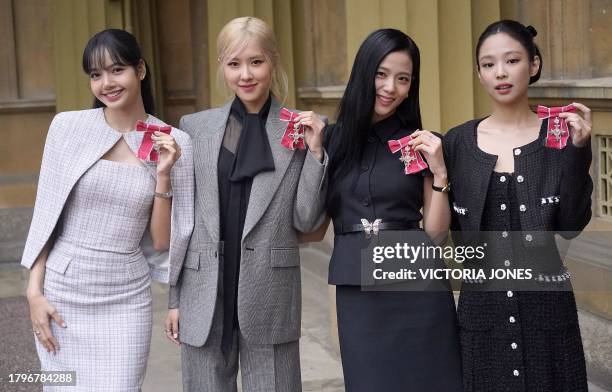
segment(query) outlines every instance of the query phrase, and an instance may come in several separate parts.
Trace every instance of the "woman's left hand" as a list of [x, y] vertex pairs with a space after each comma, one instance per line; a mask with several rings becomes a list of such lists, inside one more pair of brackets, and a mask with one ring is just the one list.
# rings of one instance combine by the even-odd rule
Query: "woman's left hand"
[[428, 164], [430, 170], [435, 177], [447, 177], [447, 170], [445, 164], [443, 155], [442, 142], [440, 138], [427, 130], [418, 130], [412, 133], [413, 139], [407, 143], [415, 148], [415, 150], [423, 153], [424, 157]]
[[157, 175], [169, 175], [172, 168], [181, 155], [181, 149], [172, 135], [164, 134], [166, 133], [155, 131], [152, 136], [152, 139], [154, 143], [154, 149], [159, 152], [159, 157], [157, 165]]
[[320, 161], [323, 159], [323, 131], [325, 124], [317, 113], [310, 111], [300, 112], [295, 121], [304, 127], [305, 142], [310, 152], [314, 154], [316, 158]]
[[582, 116], [578, 113], [564, 112], [559, 114], [559, 117], [566, 119], [570, 129], [571, 137], [574, 146], [580, 148], [586, 145], [591, 136], [592, 123], [591, 120], [591, 110], [585, 105], [578, 103], [573, 103], [573, 105], [578, 111], [582, 112]]

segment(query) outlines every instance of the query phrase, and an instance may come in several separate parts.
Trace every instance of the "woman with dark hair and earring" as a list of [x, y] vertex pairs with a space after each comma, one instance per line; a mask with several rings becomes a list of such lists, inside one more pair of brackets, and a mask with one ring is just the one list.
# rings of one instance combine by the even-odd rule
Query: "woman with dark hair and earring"
[[193, 224], [193, 168], [190, 136], [155, 119], [149, 73], [134, 36], [124, 30], [110, 29], [94, 35], [89, 41], [83, 54], [83, 69], [89, 76], [91, 90], [95, 98], [94, 109], [58, 113], [51, 124], [45, 144], [33, 217], [22, 260], [24, 266], [31, 269], [27, 292], [37, 349], [43, 371], [75, 372], [60, 379], [73, 386], [44, 386], [45, 391], [60, 390], [135, 392], [140, 390], [144, 378], [151, 337], [152, 320], [151, 275], [162, 281], [168, 281], [168, 268], [150, 268], [144, 253], [153, 246], [152, 259], [172, 262], [183, 259]]
[[[370, 226], [376, 226], [375, 233], [381, 230], [405, 231], [408, 235], [430, 243], [444, 238], [451, 222], [447, 194], [449, 188], [440, 137], [422, 129], [419, 102], [420, 57], [418, 48], [412, 39], [402, 32], [394, 29], [380, 29], [370, 34], [359, 48], [339, 110], [337, 123], [325, 130], [325, 145], [330, 157], [330, 174], [326, 210], [333, 221], [335, 234], [334, 247], [329, 269], [329, 283], [335, 285], [339, 338], [346, 390], [350, 392], [405, 391], [425, 391], [448, 392], [461, 390], [461, 370], [454, 301], [448, 285], [441, 291], [396, 291], [391, 283], [387, 290], [369, 291], [363, 286], [361, 254], [365, 235]], [[409, 146], [426, 158], [429, 169], [415, 174], [406, 174], [410, 160], [389, 150], [388, 142], [412, 136]], [[420, 219], [424, 219], [424, 232], [419, 227]]]
[[[449, 178], [453, 185], [451, 196], [454, 211], [452, 229], [455, 242], [487, 242], [485, 265], [488, 269], [530, 269], [532, 278], [524, 281], [486, 281], [480, 278], [463, 282], [458, 308], [465, 391], [519, 391], [568, 392], [587, 391], [585, 364], [575, 301], [569, 277], [555, 243], [555, 232], [569, 238], [577, 236], [590, 220], [592, 183], [589, 173], [591, 158], [590, 138], [591, 130], [590, 109], [577, 102], [554, 118], [542, 121], [529, 107], [527, 87], [538, 80], [542, 66], [542, 57], [534, 41], [536, 30], [511, 20], [502, 20], [489, 25], [479, 38], [476, 49], [477, 70], [480, 81], [493, 102], [493, 111], [489, 117], [469, 121], [452, 129], [445, 135], [443, 144]], [[554, 141], [554, 129], [548, 126], [566, 121], [571, 139], [564, 148]], [[465, 268], [479, 268], [466, 260]]]

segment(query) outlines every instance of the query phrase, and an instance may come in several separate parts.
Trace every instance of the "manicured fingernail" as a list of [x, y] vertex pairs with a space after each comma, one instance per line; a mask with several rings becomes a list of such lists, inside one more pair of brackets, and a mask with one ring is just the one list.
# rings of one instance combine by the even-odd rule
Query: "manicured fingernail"
[[175, 333], [173, 336], [175, 339], [178, 338], [178, 334]]
[[64, 322], [62, 322], [61, 325], [61, 327], [66, 328], [67, 326], [68, 325]]

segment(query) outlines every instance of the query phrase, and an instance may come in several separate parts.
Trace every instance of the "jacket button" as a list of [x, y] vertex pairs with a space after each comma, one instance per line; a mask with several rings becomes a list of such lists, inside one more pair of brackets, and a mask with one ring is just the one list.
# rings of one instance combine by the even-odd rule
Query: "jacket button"
[[534, 239], [533, 238], [531, 234], [527, 234], [525, 237], [525, 241], [526, 239], [529, 243], [530, 242]]
[[511, 264], [510, 260], [505, 260], [504, 262], [504, 266], [509, 267]]
[[516, 321], [515, 317], [511, 316], [509, 318], [509, 322], [511, 323], [515, 323]]
[[500, 205], [500, 209], [503, 211], [507, 210], [506, 209], [506, 204], [501, 203], [503, 204]]
[[506, 181], [506, 177], [502, 175], [500, 178], [500, 182], [502, 182], [502, 183]]
[[508, 298], [512, 298], [513, 296], [513, 292], [511, 291], [507, 291], [507, 296]]
[[525, 212], [526, 210], [526, 206], [523, 204], [522, 203], [519, 207], [519, 208], [521, 212]]
[[501, 235], [503, 238], [507, 238], [508, 237], [508, 233], [507, 231], [503, 231], [501, 234]]
[[521, 150], [522, 149], [518, 148], [514, 150], [514, 154], [515, 156], [519, 156], [521, 154]]
[[511, 344], [511, 348], [514, 350], [516, 350], [518, 346], [517, 343], [513, 342]]
[[513, 369], [513, 374], [516, 378], [517, 377], [520, 375], [519, 371], [515, 369], [514, 371]]
[[524, 177], [522, 175], [518, 175], [520, 176], [517, 176], [517, 182], [522, 183], [524, 181]]

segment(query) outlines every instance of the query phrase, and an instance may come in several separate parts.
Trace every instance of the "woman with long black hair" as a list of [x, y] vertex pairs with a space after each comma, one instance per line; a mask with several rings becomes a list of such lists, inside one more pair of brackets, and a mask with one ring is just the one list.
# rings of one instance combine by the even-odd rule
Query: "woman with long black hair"
[[45, 390], [139, 392], [144, 378], [151, 339], [152, 315], [151, 276], [165, 282], [168, 278], [168, 269], [150, 269], [145, 254], [152, 244], [154, 258], [182, 261], [193, 226], [193, 168], [190, 136], [155, 119], [149, 72], [133, 34], [123, 30], [109, 29], [96, 34], [89, 41], [83, 53], [83, 69], [89, 77], [94, 101], [94, 109], [58, 113], [51, 124], [44, 150], [33, 217], [21, 264], [31, 269], [27, 291], [27, 295], [42, 371], [75, 372], [57, 379], [66, 386], [44, 386]]
[[[424, 243], [439, 240], [445, 236], [450, 220], [447, 193], [449, 189], [440, 138], [429, 131], [422, 130], [419, 102], [420, 57], [418, 48], [412, 39], [402, 32], [394, 29], [380, 29], [370, 34], [359, 48], [347, 86], [340, 105], [337, 123], [326, 129], [326, 148], [330, 157], [330, 175], [326, 210], [333, 221], [335, 234], [334, 247], [329, 269], [329, 283], [335, 285], [339, 338], [346, 390], [350, 392], [399, 391], [461, 391], [459, 349], [453, 297], [446, 284], [441, 291], [416, 291], [390, 284], [383, 290], [369, 290], [363, 275], [361, 253], [365, 238], [385, 230], [402, 231]], [[401, 146], [402, 152], [389, 150], [389, 141]], [[421, 154], [430, 168], [417, 172], [425, 166]], [[419, 228], [420, 220], [424, 219], [424, 231]]]

